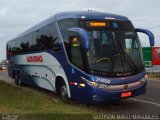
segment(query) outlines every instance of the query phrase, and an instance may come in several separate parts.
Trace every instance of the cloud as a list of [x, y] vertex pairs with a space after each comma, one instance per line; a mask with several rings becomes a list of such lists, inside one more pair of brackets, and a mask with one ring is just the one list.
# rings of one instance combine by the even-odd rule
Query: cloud
[[1, 16], [5, 15], [6, 11], [7, 13], [7, 9], [5, 8], [1, 10], [0, 11], [0, 15], [3, 15]]

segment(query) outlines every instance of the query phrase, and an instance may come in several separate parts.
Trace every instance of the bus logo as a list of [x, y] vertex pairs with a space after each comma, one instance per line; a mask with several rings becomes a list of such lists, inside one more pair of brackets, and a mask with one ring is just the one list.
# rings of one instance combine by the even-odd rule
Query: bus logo
[[27, 58], [27, 62], [43, 62], [43, 58], [40, 54], [40, 56], [28, 56]]
[[124, 89], [128, 89], [128, 85], [126, 83], [124, 86]]

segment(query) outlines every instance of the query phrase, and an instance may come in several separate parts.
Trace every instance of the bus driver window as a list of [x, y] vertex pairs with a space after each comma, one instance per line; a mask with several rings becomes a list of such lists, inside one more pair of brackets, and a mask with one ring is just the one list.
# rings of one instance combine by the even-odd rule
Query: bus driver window
[[80, 38], [77, 36], [71, 36], [70, 39], [71, 47], [70, 45], [71, 49], [71, 62], [76, 66], [79, 68], [83, 69], [83, 63], [81, 51]]

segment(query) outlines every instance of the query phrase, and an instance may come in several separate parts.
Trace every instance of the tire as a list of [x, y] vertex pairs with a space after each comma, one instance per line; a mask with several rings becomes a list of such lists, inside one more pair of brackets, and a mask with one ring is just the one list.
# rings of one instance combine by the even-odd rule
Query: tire
[[62, 85], [60, 88], [60, 95], [63, 102], [68, 103], [69, 101], [68, 95], [67, 86], [66, 85]]
[[19, 85], [19, 76], [18, 72], [16, 72], [14, 77], [15, 79], [15, 84], [18, 85]]
[[23, 82], [22, 82], [20, 77], [18, 78], [19, 86], [23, 86]]
[[21, 86], [23, 86], [23, 82], [22, 82], [18, 71], [17, 73], [16, 71], [15, 76], [15, 84]]

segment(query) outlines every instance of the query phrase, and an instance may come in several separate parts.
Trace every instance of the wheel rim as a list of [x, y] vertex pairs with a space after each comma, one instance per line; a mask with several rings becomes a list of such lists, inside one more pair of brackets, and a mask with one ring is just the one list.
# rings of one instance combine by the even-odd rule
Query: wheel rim
[[67, 90], [66, 86], [62, 86], [61, 89], [61, 98], [64, 100], [68, 98], [67, 95], [68, 97]]

